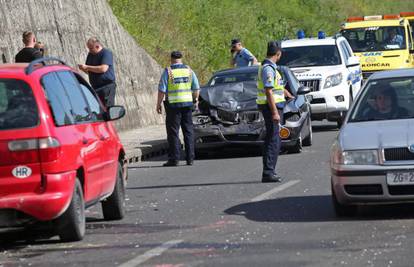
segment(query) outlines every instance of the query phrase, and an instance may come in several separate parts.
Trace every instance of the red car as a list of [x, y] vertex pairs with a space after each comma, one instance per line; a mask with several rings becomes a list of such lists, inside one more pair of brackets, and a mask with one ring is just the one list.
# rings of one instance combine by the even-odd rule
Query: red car
[[[123, 219], [125, 204], [125, 185], [127, 176], [125, 152], [114, 127], [110, 121], [124, 117], [125, 109], [119, 105], [105, 109], [92, 89], [78, 73], [56, 58], [42, 58], [27, 64], [0, 64], [0, 228], [21, 227], [41, 221], [50, 221], [62, 241], [80, 241], [85, 235], [85, 208], [101, 201], [104, 218], [110, 220]], [[60, 64], [47, 64], [56, 61]]]

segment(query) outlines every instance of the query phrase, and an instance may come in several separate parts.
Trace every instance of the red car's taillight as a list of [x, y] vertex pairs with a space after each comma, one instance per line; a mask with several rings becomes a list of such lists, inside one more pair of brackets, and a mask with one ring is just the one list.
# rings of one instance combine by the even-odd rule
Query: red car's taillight
[[60, 155], [61, 149], [60, 144], [58, 140], [52, 137], [46, 137], [48, 138], [32, 139], [14, 140], [8, 142], [8, 148], [10, 157], [9, 161], [14, 164], [18, 164], [40, 162], [50, 162], [58, 159]]

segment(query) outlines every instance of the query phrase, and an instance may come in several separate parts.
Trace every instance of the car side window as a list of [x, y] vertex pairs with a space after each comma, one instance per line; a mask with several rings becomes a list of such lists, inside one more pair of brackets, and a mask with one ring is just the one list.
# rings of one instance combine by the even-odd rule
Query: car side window
[[349, 56], [351, 57], [354, 56], [353, 51], [351, 47], [348, 42], [344, 42], [344, 44]]
[[45, 75], [44, 75], [41, 81], [46, 94], [46, 98], [51, 109], [51, 112], [55, 122], [55, 126], [62, 126], [74, 124], [74, 119], [71, 104], [69, 101], [69, 98], [62, 84], [55, 73], [50, 73]]
[[104, 113], [102, 108], [100, 104], [93, 93], [91, 92], [89, 88], [82, 84], [80, 84], [81, 88], [82, 91], [85, 96], [90, 108], [91, 116], [91, 120], [94, 121], [103, 121], [104, 119], [103, 113]]
[[72, 72], [66, 71], [61, 71], [57, 73], [57, 77], [58, 76], [67, 93], [69, 100], [71, 104], [74, 117], [76, 122], [85, 122], [90, 121], [89, 107], [81, 90], [78, 82]]
[[348, 60], [349, 56], [350, 58], [351, 56], [344, 43], [345, 42], [340, 42], [340, 48], [345, 58], [345, 61]]

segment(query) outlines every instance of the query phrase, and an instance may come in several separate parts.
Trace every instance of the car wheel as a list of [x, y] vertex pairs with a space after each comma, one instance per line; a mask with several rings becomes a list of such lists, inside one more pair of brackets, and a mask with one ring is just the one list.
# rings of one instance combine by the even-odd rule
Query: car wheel
[[119, 220], [123, 218], [125, 214], [125, 184], [123, 178], [123, 169], [121, 163], [118, 162], [118, 166], [115, 186], [112, 194], [106, 199], [101, 202], [103, 214], [105, 220]]
[[294, 146], [288, 149], [288, 152], [291, 153], [300, 153], [302, 150], [302, 144], [303, 146], [302, 139], [301, 134], [300, 134], [299, 138]]
[[86, 223], [85, 214], [85, 206], [83, 194], [83, 190], [80, 182], [78, 177], [75, 182], [74, 190], [70, 204], [66, 211], [57, 219], [57, 226], [58, 234], [61, 240], [65, 242], [79, 241], [82, 240], [85, 234], [85, 227]]
[[339, 203], [339, 202], [336, 195], [334, 190], [333, 185], [331, 185], [332, 197], [332, 201], [335, 213], [338, 217], [351, 217], [356, 215], [358, 210], [358, 206], [356, 205], [346, 205]]
[[308, 136], [304, 139], [303, 140], [302, 142], [303, 146], [310, 146], [312, 145], [313, 135], [312, 129], [312, 125], [310, 117], [308, 119], [308, 129], [309, 127], [308, 132], [309, 132]]

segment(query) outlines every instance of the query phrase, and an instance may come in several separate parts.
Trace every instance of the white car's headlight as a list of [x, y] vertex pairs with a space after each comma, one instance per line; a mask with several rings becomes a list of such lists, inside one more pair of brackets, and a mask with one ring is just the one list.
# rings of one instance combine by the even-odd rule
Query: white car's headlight
[[352, 151], [346, 151], [342, 152], [342, 164], [347, 165], [376, 165], [379, 163], [378, 156], [378, 151], [376, 150], [356, 150]]
[[331, 75], [326, 78], [324, 86], [324, 89], [339, 85], [340, 84], [341, 84], [343, 78], [342, 73], [336, 73], [338, 74]]

